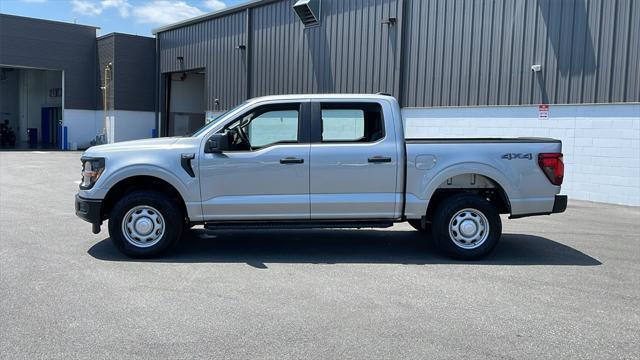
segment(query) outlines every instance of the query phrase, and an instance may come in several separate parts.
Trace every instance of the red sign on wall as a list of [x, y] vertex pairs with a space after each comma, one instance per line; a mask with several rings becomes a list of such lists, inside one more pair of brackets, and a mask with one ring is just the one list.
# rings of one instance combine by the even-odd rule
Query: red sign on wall
[[548, 120], [549, 118], [549, 105], [545, 104], [541, 104], [540, 106], [539, 104], [538, 112], [539, 120]]

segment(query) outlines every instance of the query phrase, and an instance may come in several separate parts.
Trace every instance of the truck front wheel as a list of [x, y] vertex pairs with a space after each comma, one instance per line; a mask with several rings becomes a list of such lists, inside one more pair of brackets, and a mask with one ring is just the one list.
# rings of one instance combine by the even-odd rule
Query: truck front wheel
[[469, 260], [480, 259], [492, 251], [499, 241], [501, 234], [501, 220], [497, 210], [492, 204], [482, 197], [474, 194], [458, 194], [445, 199], [438, 207], [433, 220], [432, 233], [438, 247], [448, 255], [456, 259]]
[[430, 224], [426, 224], [426, 227], [424, 227], [423, 228], [421, 219], [412, 219], [407, 221], [411, 227], [412, 226], [415, 230], [417, 230], [421, 232], [430, 232], [431, 228]]
[[149, 191], [136, 191], [126, 195], [115, 204], [111, 212], [108, 227], [111, 240], [118, 250], [129, 257], [140, 258], [149, 258], [159, 256], [177, 242], [181, 235], [183, 226], [183, 217], [180, 209], [176, 204], [161, 193]]

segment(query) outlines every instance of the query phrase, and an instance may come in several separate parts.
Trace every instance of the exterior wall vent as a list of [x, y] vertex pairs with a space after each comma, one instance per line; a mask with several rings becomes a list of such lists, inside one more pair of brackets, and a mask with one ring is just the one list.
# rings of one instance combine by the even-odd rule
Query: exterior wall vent
[[299, 0], [294, 4], [293, 8], [300, 19], [305, 26], [306, 27], [316, 26], [320, 24], [320, 0]]

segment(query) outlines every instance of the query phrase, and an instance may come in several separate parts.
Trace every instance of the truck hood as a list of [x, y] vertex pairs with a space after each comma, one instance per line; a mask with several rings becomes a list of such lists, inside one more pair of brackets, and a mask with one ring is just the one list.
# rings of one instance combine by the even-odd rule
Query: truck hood
[[164, 138], [157, 138], [119, 142], [117, 143], [94, 146], [86, 150], [84, 154], [86, 156], [99, 156], [107, 153], [140, 151], [157, 150], [168, 150], [174, 148], [177, 143], [185, 143], [185, 145], [192, 143], [191, 138], [171, 137]]

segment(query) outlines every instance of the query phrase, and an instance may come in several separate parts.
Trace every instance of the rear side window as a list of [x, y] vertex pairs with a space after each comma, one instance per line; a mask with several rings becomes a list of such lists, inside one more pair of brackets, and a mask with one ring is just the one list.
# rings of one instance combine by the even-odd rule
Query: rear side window
[[382, 114], [382, 110], [379, 104], [369, 103], [353, 104], [355, 103], [324, 103], [321, 108], [322, 110], [322, 142], [374, 142], [384, 138], [385, 134]]

